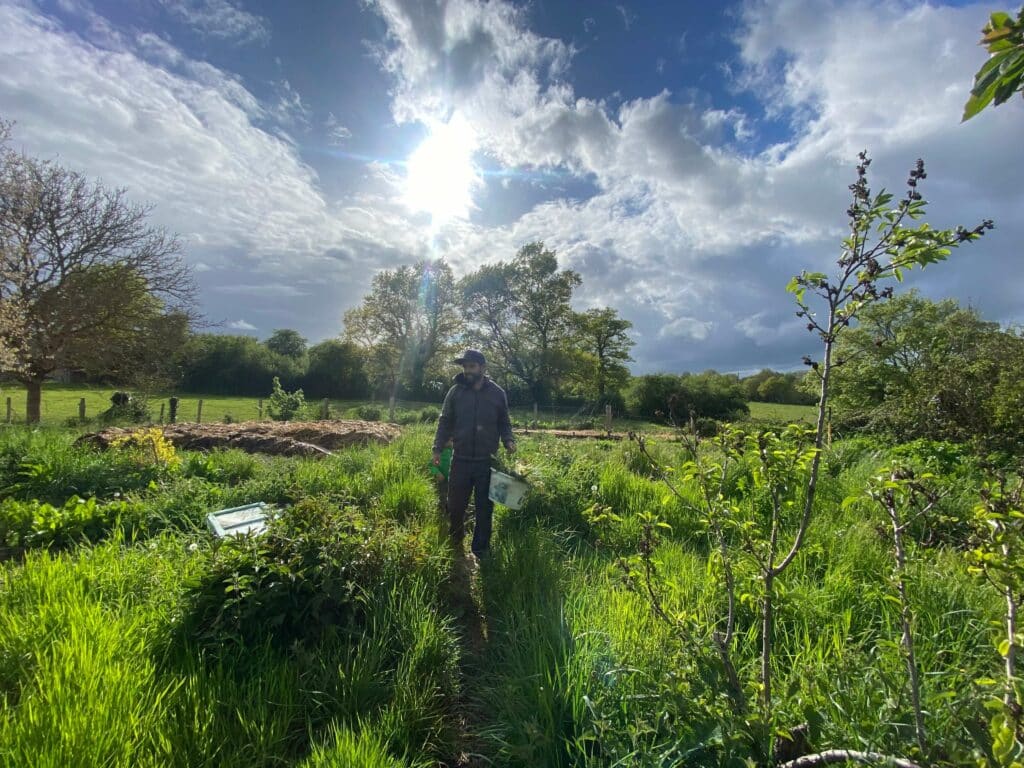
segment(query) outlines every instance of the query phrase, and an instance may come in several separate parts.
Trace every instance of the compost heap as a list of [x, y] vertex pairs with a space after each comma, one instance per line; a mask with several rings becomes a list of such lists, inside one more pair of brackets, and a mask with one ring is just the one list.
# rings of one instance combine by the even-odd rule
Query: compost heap
[[[399, 428], [391, 424], [354, 420], [350, 421], [286, 422], [251, 421], [228, 424], [213, 423], [207, 424], [187, 423], [161, 425], [165, 438], [178, 448], [189, 450], [205, 450], [213, 448], [237, 448], [247, 452], [286, 456], [306, 456], [329, 455], [335, 449], [351, 446], [362, 446], [372, 443], [388, 444], [400, 435]], [[117, 438], [129, 434], [137, 428], [121, 428], [114, 427], [81, 436], [76, 442], [89, 444], [105, 449]]]

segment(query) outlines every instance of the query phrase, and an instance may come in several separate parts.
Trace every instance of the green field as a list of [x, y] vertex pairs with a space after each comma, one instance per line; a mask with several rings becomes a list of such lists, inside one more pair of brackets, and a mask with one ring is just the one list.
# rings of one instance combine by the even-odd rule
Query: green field
[[[631, 444], [524, 437], [519, 454], [534, 486], [523, 510], [497, 509], [493, 557], [476, 567], [449, 547], [426, 462], [432, 429], [413, 425], [393, 445], [344, 450], [327, 459], [274, 459], [230, 451], [177, 454], [181, 462], [159, 463], [146, 453], [73, 448], [74, 430], [0, 430], [0, 545], [15, 556], [0, 567], [0, 766], [295, 766], [325, 768], [423, 766], [601, 767], [734, 766], [757, 763], [757, 716], [737, 716], [708, 657], [655, 617], [643, 592], [630, 589], [618, 561], [639, 551], [643, 513], [655, 510], [664, 524], [653, 557], [666, 582], [660, 599], [668, 614], [688, 616], [701, 628], [723, 616], [718, 570], [706, 529], [696, 515], [697, 491], [684, 485], [680, 499], [667, 493]], [[881, 446], [854, 441], [833, 446], [821, 479], [819, 509], [803, 552], [780, 580], [774, 675], [779, 728], [808, 722], [814, 748], [857, 747], [914, 755], [898, 621], [882, 515], [842, 505], [888, 457]], [[972, 737], [985, 717], [975, 679], [1000, 676], [992, 626], [1002, 609], [998, 592], [968, 573], [955, 545], [955, 525], [911, 543], [910, 580], [930, 749], [938, 765], [973, 765]], [[207, 511], [260, 500], [281, 505], [288, 512], [264, 538], [215, 547], [203, 524]], [[737, 614], [734, 658], [752, 699], [758, 665], [759, 627], [756, 606], [744, 597]], [[951, 519], [970, 512], [978, 479], [961, 471], [942, 512]], [[736, 576], [741, 594], [752, 591], [752, 562], [740, 559]], [[666, 464], [680, 464], [679, 446], [653, 444]], [[760, 501], [736, 486], [737, 508], [755, 511]], [[615, 520], [593, 517], [602, 508], [615, 512]], [[94, 501], [64, 503], [73, 493]]]
[[[58, 385], [44, 386], [41, 408], [42, 423], [59, 426], [78, 416], [80, 399], [85, 397], [87, 418], [93, 418], [110, 406], [110, 396], [115, 390], [110, 388]], [[203, 400], [202, 421], [223, 421], [227, 415], [236, 421], [257, 420], [259, 413], [259, 398], [212, 395], [180, 394], [178, 421], [196, 421], [199, 399]], [[751, 418], [757, 420], [813, 422], [815, 411], [814, 406], [785, 405], [750, 402]], [[599, 428], [603, 425], [603, 414], [585, 412], [579, 413], [570, 408], [556, 411], [542, 410], [538, 417], [544, 426], [569, 427], [590, 424]], [[13, 419], [16, 423], [24, 420], [25, 390], [17, 387], [2, 387], [0, 391], [0, 409], [5, 407], [3, 399], [8, 397], [12, 399]], [[332, 414], [355, 417], [353, 409], [366, 402], [331, 400]], [[612, 421], [615, 429], [661, 430], [663, 426], [618, 419]], [[158, 419], [161, 402], [166, 405], [169, 394], [151, 395], [153, 418]], [[513, 408], [513, 417], [522, 422], [533, 420], [532, 408]], [[438, 408], [438, 404], [420, 403], [398, 403], [399, 410], [419, 410], [423, 408]], [[317, 400], [309, 405], [314, 410], [320, 406]], [[376, 403], [386, 413], [387, 405]]]

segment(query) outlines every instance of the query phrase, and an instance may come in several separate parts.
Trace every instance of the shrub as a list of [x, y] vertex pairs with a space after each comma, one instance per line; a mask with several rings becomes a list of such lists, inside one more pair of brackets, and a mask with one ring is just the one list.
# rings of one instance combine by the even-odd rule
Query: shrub
[[419, 421], [423, 423], [434, 423], [439, 419], [440, 413], [440, 409], [431, 407], [425, 407], [419, 411]]
[[148, 400], [144, 395], [134, 395], [128, 392], [118, 391], [111, 395], [111, 406], [99, 415], [100, 421], [104, 423], [122, 422], [135, 423], [141, 423], [151, 421], [151, 415]]
[[[237, 647], [253, 648], [268, 641], [281, 649], [297, 643], [311, 646], [360, 625], [370, 593], [379, 584], [421, 571], [430, 558], [422, 540], [384, 520], [371, 524], [355, 508], [338, 506], [318, 497], [309, 497], [284, 510], [260, 537], [238, 537], [217, 543], [207, 576], [190, 586], [190, 613], [181, 628], [215, 656], [230, 655]], [[436, 565], [433, 581], [443, 580], [443, 567]]]
[[356, 413], [358, 418], [365, 421], [380, 421], [382, 418], [382, 412], [380, 408], [372, 405], [363, 405], [356, 408]]
[[96, 542], [105, 538], [118, 524], [130, 539], [141, 527], [144, 517], [141, 505], [125, 501], [98, 503], [94, 497], [86, 500], [73, 496], [62, 505], [56, 506], [36, 500], [22, 501], [9, 498], [0, 503], [0, 543], [6, 546], [42, 547], [47, 546], [63, 547], [83, 541]]
[[129, 457], [142, 466], [151, 465], [172, 470], [179, 468], [181, 461], [173, 444], [165, 438], [162, 430], [156, 427], [148, 429], [140, 429], [114, 439], [110, 444], [111, 449], [115, 450]]
[[287, 392], [282, 388], [279, 377], [275, 376], [272, 383], [273, 388], [268, 403], [268, 412], [272, 420], [287, 421], [302, 413], [306, 407], [302, 389], [298, 389], [291, 393]]

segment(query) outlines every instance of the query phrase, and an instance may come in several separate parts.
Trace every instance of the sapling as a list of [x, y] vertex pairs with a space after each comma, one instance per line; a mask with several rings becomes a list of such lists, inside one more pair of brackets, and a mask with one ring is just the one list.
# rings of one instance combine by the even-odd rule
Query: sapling
[[1019, 765], [1024, 758], [1024, 726], [1020, 680], [1017, 673], [1017, 659], [1022, 640], [1018, 622], [1018, 610], [1024, 598], [1024, 477], [1019, 476], [1012, 481], [1003, 473], [996, 473], [982, 488], [980, 502], [975, 506], [976, 546], [967, 553], [972, 571], [985, 577], [1001, 594], [1005, 602], [1005, 612], [998, 647], [1004, 661], [1003, 697], [990, 724], [993, 758], [997, 765]]
[[916, 741], [923, 756], [928, 753], [924, 716], [920, 688], [920, 671], [916, 659], [913, 628], [913, 613], [908, 596], [907, 581], [907, 551], [905, 535], [909, 527], [932, 513], [941, 495], [932, 487], [935, 477], [927, 472], [916, 476], [912, 469], [897, 466], [886, 470], [873, 478], [866, 492], [867, 496], [883, 509], [889, 521], [894, 562], [893, 579], [901, 610], [901, 640], [907, 672], [913, 709]]

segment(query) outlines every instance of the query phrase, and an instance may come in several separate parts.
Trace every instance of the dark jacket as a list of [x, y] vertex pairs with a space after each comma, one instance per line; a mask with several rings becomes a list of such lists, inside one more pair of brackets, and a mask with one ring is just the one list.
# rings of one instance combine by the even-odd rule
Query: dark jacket
[[487, 460], [498, 451], [499, 442], [508, 443], [514, 440], [510, 421], [506, 393], [485, 375], [482, 387], [477, 390], [465, 380], [464, 374], [460, 373], [454, 379], [454, 384], [446, 395], [438, 423], [433, 447], [434, 451], [441, 451], [450, 439], [454, 442], [453, 457], [468, 460]]

